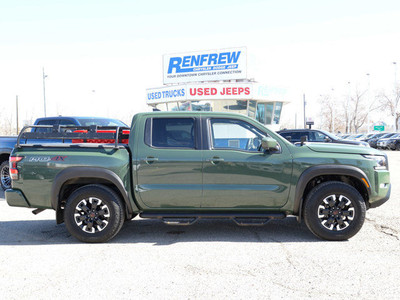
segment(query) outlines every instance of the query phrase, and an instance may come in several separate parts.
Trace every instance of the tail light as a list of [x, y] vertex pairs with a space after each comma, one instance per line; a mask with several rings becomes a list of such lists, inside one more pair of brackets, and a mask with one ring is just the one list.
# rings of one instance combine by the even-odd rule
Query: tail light
[[24, 157], [20, 156], [16, 157], [12, 156], [9, 157], [10, 176], [12, 180], [17, 180], [19, 179], [19, 175], [17, 167], [17, 163], [21, 161]]

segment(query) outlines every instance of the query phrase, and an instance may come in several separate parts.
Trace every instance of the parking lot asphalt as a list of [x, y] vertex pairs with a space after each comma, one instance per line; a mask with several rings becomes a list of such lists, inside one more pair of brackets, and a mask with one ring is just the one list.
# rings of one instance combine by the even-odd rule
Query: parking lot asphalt
[[178, 299], [233, 298], [244, 299], [317, 298], [398, 299], [400, 291], [400, 220], [399, 216], [400, 190], [400, 152], [387, 152], [391, 172], [392, 192], [390, 200], [382, 206], [367, 211], [367, 220], [360, 232], [350, 240], [342, 242], [329, 242], [320, 240], [312, 235], [304, 224], [298, 224], [295, 218], [272, 221], [262, 227], [240, 227], [227, 220], [202, 220], [188, 227], [166, 225], [160, 221], [135, 219], [126, 223], [117, 237], [105, 244], [85, 244], [79, 242], [69, 235], [64, 224], [56, 225], [54, 211], [46, 211], [36, 216], [29, 209], [9, 207], [4, 199], [4, 192], [0, 194], [0, 299], [86, 298], [121, 299]]

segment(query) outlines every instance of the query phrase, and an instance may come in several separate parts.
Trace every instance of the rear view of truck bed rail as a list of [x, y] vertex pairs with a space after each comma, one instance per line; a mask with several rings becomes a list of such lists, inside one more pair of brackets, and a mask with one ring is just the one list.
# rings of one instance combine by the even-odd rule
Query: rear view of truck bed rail
[[[56, 125], [52, 126], [48, 125], [31, 125], [29, 126], [25, 126], [21, 131], [17, 139], [16, 147], [19, 148], [26, 145], [19, 142], [22, 140], [60, 140], [60, 142], [64, 142], [66, 140], [70, 140], [70, 143], [75, 143], [80, 142], [84, 143], [88, 142], [109, 143], [113, 143], [117, 148], [119, 143], [127, 143], [129, 138], [129, 133], [130, 131], [128, 127], [102, 126], [92, 125], [94, 126], [72, 126]], [[31, 131], [27, 130], [31, 129]]]

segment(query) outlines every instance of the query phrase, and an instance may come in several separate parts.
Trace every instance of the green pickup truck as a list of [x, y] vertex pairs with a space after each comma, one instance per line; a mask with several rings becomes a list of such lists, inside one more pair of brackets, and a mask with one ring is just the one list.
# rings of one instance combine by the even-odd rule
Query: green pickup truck
[[65, 222], [68, 231], [75, 237], [83, 242], [106, 242], [117, 234], [125, 221], [135, 217], [160, 219], [168, 224], [189, 225], [202, 218], [230, 218], [240, 225], [261, 225], [272, 219], [279, 219], [296, 215], [299, 221], [304, 220], [309, 229], [320, 238], [328, 240], [345, 240], [356, 234], [363, 225], [367, 209], [377, 207], [389, 199], [391, 188], [387, 157], [384, 153], [371, 148], [348, 145], [315, 143], [296, 146], [254, 120], [240, 114], [203, 112], [151, 112], [137, 114], [133, 117], [128, 144], [118, 143], [122, 130], [118, 128], [111, 133], [101, 132], [95, 128], [81, 130], [60, 126], [49, 133], [36, 134], [27, 130], [21, 131], [19, 139], [52, 139], [56, 138], [81, 139], [114, 139], [115, 143], [111, 144], [80, 143], [76, 144], [17, 144], [11, 154], [10, 165], [13, 188], [6, 190], [6, 199], [10, 206], [35, 208], [34, 214], [46, 209], [55, 209], [57, 224]]

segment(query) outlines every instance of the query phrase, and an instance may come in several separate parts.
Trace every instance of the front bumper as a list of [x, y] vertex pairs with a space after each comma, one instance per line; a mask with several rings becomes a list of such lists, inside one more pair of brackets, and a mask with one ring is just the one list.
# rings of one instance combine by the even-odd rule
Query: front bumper
[[372, 208], [377, 207], [381, 205], [386, 202], [389, 198], [391, 193], [390, 172], [387, 170], [380, 170], [374, 172], [374, 182], [371, 187], [371, 194], [369, 200], [369, 207]]
[[391, 192], [391, 185], [390, 185], [386, 195], [385, 197], [381, 199], [374, 202], [370, 203], [370, 208], [375, 208], [380, 206], [385, 203], [385, 202], [389, 200]]
[[7, 202], [9, 206], [22, 207], [31, 207], [29, 203], [23, 194], [20, 190], [11, 189], [7, 189], [5, 192], [5, 197]]

